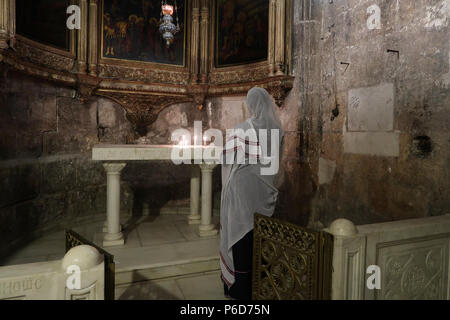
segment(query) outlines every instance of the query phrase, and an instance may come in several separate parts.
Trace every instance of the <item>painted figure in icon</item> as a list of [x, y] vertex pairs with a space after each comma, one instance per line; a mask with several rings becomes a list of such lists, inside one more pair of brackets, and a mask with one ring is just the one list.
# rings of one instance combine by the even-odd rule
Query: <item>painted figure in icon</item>
[[183, 65], [184, 61], [184, 14], [185, 0], [177, 0], [178, 10], [178, 16], [180, 23], [181, 32], [175, 35], [175, 39], [169, 48], [166, 47], [159, 30], [161, 10], [161, 0], [132, 0], [126, 1], [110, 0], [104, 0], [103, 17], [103, 57], [110, 58], [179, 65]]

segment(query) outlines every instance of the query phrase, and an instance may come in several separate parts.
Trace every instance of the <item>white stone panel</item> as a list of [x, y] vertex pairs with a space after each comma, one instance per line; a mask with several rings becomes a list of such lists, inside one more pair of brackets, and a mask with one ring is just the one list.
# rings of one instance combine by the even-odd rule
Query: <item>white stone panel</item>
[[446, 28], [448, 25], [448, 18], [450, 15], [450, 3], [446, 0], [441, 0], [440, 2], [432, 5], [426, 6], [425, 18], [423, 20], [426, 29], [431, 29], [435, 28], [438, 29]]
[[392, 83], [385, 83], [377, 86], [353, 89], [349, 91], [348, 110], [348, 131], [359, 132], [363, 132], [392, 131], [394, 128], [394, 87]]

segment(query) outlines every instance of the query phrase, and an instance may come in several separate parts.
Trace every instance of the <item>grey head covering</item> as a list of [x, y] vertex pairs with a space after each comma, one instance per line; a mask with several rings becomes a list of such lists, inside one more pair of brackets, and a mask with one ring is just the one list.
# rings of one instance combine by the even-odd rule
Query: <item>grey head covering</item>
[[272, 129], [277, 129], [282, 130], [281, 122], [275, 111], [274, 104], [271, 97], [268, 92], [264, 89], [259, 87], [254, 87], [248, 92], [247, 99], [247, 107], [252, 115], [251, 120], [256, 130], [263, 129], [271, 130]]
[[[275, 111], [275, 106], [271, 97], [265, 89], [258, 87], [254, 87], [248, 92], [247, 99], [247, 107], [252, 116], [249, 120], [256, 131], [258, 139], [261, 143], [263, 139], [267, 146], [267, 150], [262, 149], [263, 157], [271, 153], [271, 130], [279, 130], [280, 141], [284, 135], [282, 128], [281, 122]], [[260, 130], [265, 130], [267, 130], [267, 136], [260, 136]]]

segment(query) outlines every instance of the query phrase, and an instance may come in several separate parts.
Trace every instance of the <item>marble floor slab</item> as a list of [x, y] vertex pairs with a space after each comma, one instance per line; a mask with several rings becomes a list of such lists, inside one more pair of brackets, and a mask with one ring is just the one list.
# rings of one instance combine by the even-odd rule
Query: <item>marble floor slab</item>
[[158, 281], [139, 283], [128, 286], [124, 286], [117, 288], [115, 292], [116, 300], [185, 300], [184, 296], [177, 284], [175, 280], [162, 280]]
[[220, 279], [220, 272], [212, 272], [191, 276], [187, 276], [164, 280], [140, 282], [135, 284], [116, 287], [115, 295], [117, 300], [226, 300], [223, 291], [223, 285]]
[[215, 272], [196, 276], [183, 278], [176, 280], [177, 283], [183, 295], [185, 300], [221, 300], [225, 299], [224, 294], [223, 288], [223, 284], [220, 278], [220, 272]]
[[140, 224], [137, 228], [139, 232], [141, 239], [143, 247], [152, 246], [171, 243], [182, 242], [186, 241], [186, 239], [183, 235], [178, 229], [175, 224], [171, 223], [164, 224], [158, 223], [153, 223], [144, 223]]

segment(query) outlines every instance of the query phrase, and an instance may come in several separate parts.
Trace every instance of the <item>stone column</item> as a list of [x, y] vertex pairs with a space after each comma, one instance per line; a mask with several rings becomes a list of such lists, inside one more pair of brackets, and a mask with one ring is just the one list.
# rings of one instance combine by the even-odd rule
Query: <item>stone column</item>
[[286, 6], [285, 13], [286, 11], [285, 20], [285, 53], [284, 70], [284, 74], [291, 75], [292, 71], [292, 57], [293, 35], [294, 31], [292, 27], [293, 23], [294, 13], [294, 5], [293, 0], [286, 0]]
[[89, 15], [89, 74], [92, 76], [97, 76], [98, 71], [97, 67], [98, 59], [98, 0], [90, 0]]
[[0, 49], [5, 49], [9, 47], [14, 47], [15, 29], [15, 0], [0, 0]]
[[198, 77], [199, 69], [198, 65], [199, 59], [199, 31], [200, 9], [199, 0], [193, 0], [192, 3], [193, 8], [192, 9], [192, 23], [191, 40], [190, 44], [191, 48], [191, 82], [195, 84], [198, 82]]
[[80, 0], [81, 18], [81, 28], [78, 33], [78, 72], [81, 74], [86, 74], [87, 68], [87, 54], [88, 30], [89, 26], [88, 21], [88, 0]]
[[269, 33], [268, 38], [269, 36], [268, 45], [268, 49], [269, 71], [269, 76], [274, 76], [275, 68], [275, 42], [276, 24], [275, 19], [276, 21], [276, 0], [270, 0], [269, 7]]
[[201, 34], [200, 41], [201, 39], [200, 56], [200, 61], [201, 61], [200, 65], [201, 83], [207, 83], [208, 74], [209, 50], [209, 10], [209, 6], [210, 0], [202, 0], [201, 15], [201, 21], [200, 26]]
[[215, 227], [212, 223], [212, 176], [213, 170], [216, 164], [202, 164], [200, 165], [202, 176], [202, 194], [201, 198], [202, 200], [201, 209], [201, 223], [199, 227], [199, 233], [201, 237], [214, 236], [219, 232], [213, 227]]
[[8, 22], [9, 46], [13, 48], [15, 47], [16, 26], [16, 0], [9, 0], [9, 6], [8, 10], [9, 14]]
[[121, 172], [126, 165], [125, 163], [106, 163], [104, 165], [107, 175], [107, 231], [104, 237], [103, 246], [105, 247], [121, 245], [124, 245], [124, 239], [120, 224], [120, 178]]
[[8, 0], [0, 0], [0, 49], [4, 49], [8, 47]]
[[275, 65], [276, 75], [284, 75], [285, 53], [285, 17], [286, 13], [285, 10], [286, 4], [285, 0], [277, 0], [276, 13], [275, 36]]
[[197, 165], [193, 165], [191, 169], [191, 173], [190, 196], [190, 215], [188, 218], [188, 223], [191, 225], [196, 224], [200, 224], [201, 220], [200, 211], [200, 169]]

